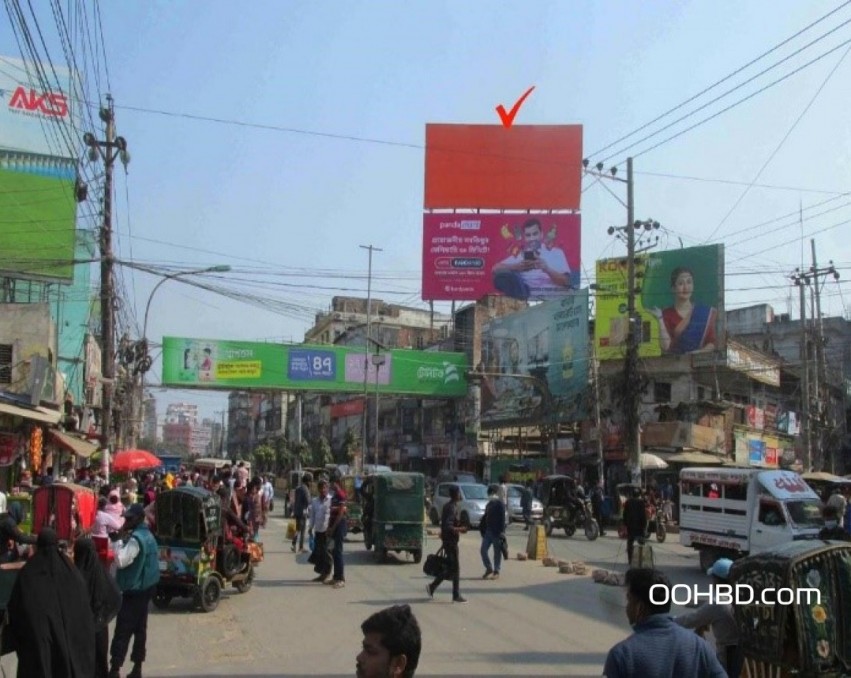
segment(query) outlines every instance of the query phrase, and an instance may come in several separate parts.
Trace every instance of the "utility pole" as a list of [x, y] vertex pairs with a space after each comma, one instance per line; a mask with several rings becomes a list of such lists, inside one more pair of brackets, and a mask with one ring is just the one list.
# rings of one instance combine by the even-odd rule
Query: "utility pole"
[[809, 415], [810, 405], [809, 380], [809, 356], [806, 317], [806, 304], [805, 285], [809, 283], [808, 276], [799, 272], [791, 277], [795, 285], [799, 287], [800, 317], [801, 336], [800, 345], [800, 355], [802, 374], [801, 403], [801, 433], [804, 461], [804, 472], [812, 471], [812, 458], [810, 440], [810, 419]]
[[[362, 439], [360, 467], [359, 471], [362, 470], [367, 459], [368, 445], [367, 447], [368, 429], [368, 390], [369, 356], [370, 356], [369, 345], [371, 337], [371, 288], [372, 262], [373, 252], [381, 252], [383, 250], [370, 244], [366, 246], [360, 245], [359, 247], [368, 251], [368, 282], [366, 312], [366, 335], [364, 345], [364, 403], [362, 427]], [[376, 369], [376, 387], [377, 385], [377, 367]]]
[[828, 267], [818, 268], [815, 240], [811, 238], [812, 265], [808, 275], [813, 281], [814, 309], [813, 326], [815, 369], [816, 380], [813, 392], [815, 399], [815, 416], [810, 419], [813, 432], [811, 438], [820, 470], [829, 470], [832, 474], [835, 470], [835, 455], [824, 448], [827, 443], [824, 432], [830, 428], [829, 416], [830, 410], [830, 391], [827, 376], [826, 360], [824, 349], [825, 345], [824, 328], [820, 301], [821, 279], [829, 275], [838, 281], [839, 275], [831, 260]]
[[105, 141], [98, 141], [91, 132], [84, 134], [83, 140], [88, 147], [90, 159], [95, 160], [99, 157], [103, 160], [105, 168], [103, 207], [103, 219], [100, 237], [101, 274], [100, 290], [101, 320], [102, 360], [101, 368], [103, 384], [101, 430], [102, 434], [102, 444], [108, 453], [112, 451], [113, 431], [113, 398], [115, 387], [115, 334], [112, 232], [112, 203], [114, 162], [118, 157], [126, 165], [129, 161], [126, 141], [121, 137], [115, 137], [114, 105], [112, 97], [107, 93], [107, 105], [101, 108], [99, 114], [101, 121], [105, 123]]
[[597, 432], [596, 446], [597, 450], [598, 480], [605, 496], [606, 487], [605, 483], [604, 460], [604, 450], [602, 430], [600, 399], [599, 366], [596, 354], [595, 343], [596, 343], [592, 337], [591, 344], [591, 351], [592, 377], [594, 386], [595, 416], [595, 425]]
[[628, 288], [627, 309], [628, 320], [625, 374], [627, 395], [626, 420], [626, 439], [627, 455], [632, 472], [632, 480], [634, 484], [640, 484], [641, 470], [641, 454], [640, 435], [638, 377], [637, 370], [639, 335], [636, 328], [635, 303], [636, 278], [635, 273], [635, 245], [633, 160], [630, 156], [627, 160], [627, 255], [628, 259], [627, 284]]

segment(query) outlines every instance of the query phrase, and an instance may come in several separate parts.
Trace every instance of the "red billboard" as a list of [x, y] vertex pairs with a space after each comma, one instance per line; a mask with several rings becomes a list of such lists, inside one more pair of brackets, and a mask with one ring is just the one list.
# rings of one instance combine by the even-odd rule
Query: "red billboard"
[[581, 222], [579, 214], [521, 214], [433, 213], [424, 215], [423, 270], [423, 300], [476, 300], [488, 294], [500, 294], [523, 300], [542, 300], [558, 298], [580, 287], [580, 268]]
[[513, 125], [509, 128], [498, 125], [428, 124], [426, 128], [425, 181], [424, 209], [463, 208], [495, 209], [578, 210], [580, 206], [582, 163], [582, 125]]

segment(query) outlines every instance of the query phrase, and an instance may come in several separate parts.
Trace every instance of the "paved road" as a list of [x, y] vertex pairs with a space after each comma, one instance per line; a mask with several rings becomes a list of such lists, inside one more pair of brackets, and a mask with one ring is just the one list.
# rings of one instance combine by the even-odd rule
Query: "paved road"
[[[346, 545], [347, 588], [337, 590], [308, 582], [314, 574], [304, 555], [294, 555], [284, 539], [285, 520], [274, 517], [263, 535], [266, 553], [253, 589], [244, 595], [229, 589], [215, 612], [207, 614], [191, 610], [187, 601], [176, 600], [168, 611], [151, 610], [145, 676], [352, 676], [362, 636], [359, 627], [364, 618], [383, 607], [400, 602], [411, 603], [423, 629], [424, 648], [417, 676], [534, 675], [600, 675], [607, 649], [630, 633], [625, 615], [622, 589], [594, 584], [588, 576], [563, 575], [537, 561], [505, 563], [499, 581], [483, 581], [477, 532], [462, 538], [462, 592], [470, 601], [465, 606], [451, 603], [451, 585], [445, 583], [432, 602], [427, 599], [422, 568], [403, 558], [378, 566], [357, 535]], [[550, 554], [566, 560], [582, 560], [592, 566], [621, 571], [626, 569], [625, 543], [611, 532], [594, 542], [556, 535], [549, 539]], [[668, 572], [676, 583], [707, 584], [707, 578], [698, 571], [696, 554], [679, 546], [673, 534], [665, 544], [653, 543], [657, 566]], [[515, 524], [508, 531], [511, 555], [525, 548], [526, 534]], [[0, 662], [7, 675], [14, 675], [15, 659], [12, 654]], [[439, 540], [430, 537], [428, 550], [436, 550]]]

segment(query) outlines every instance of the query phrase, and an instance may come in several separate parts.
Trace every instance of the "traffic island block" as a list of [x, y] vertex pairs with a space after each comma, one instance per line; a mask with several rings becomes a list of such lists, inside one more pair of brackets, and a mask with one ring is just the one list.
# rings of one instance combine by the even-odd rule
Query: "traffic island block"
[[545, 558], [548, 554], [548, 547], [546, 533], [543, 525], [535, 525], [530, 531], [527, 539], [526, 554], [530, 560], [539, 560]]
[[518, 561], [526, 561], [528, 558], [527, 554], [523, 552], [516, 552], [516, 557]]
[[557, 567], [558, 563], [557, 559], [549, 556], [547, 556], [542, 559], [543, 566], [548, 567]]

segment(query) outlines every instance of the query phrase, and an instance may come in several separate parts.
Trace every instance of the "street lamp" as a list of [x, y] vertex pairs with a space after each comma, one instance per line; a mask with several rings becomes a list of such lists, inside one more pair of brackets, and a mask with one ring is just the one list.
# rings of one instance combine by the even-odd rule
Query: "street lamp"
[[379, 421], [379, 390], [378, 388], [380, 367], [386, 363], [386, 356], [378, 352], [378, 345], [376, 345], [376, 352], [371, 355], [371, 361], [375, 368], [375, 431], [373, 445], [373, 461], [376, 466], [378, 463], [378, 443]]
[[[231, 270], [230, 265], [215, 265], [209, 267], [179, 271], [164, 275], [160, 281], [156, 284], [149, 295], [145, 309], [142, 334], [140, 342], [142, 349], [136, 352], [139, 360], [137, 371], [141, 374], [139, 396], [139, 410], [134, 419], [141, 426], [144, 398], [145, 374], [150, 368], [151, 360], [148, 354], [147, 331], [148, 319], [152, 301], [156, 293], [163, 284], [170, 280], [185, 276], [209, 273], [225, 273]], [[134, 448], [136, 444], [136, 426], [131, 426], [131, 444]]]

